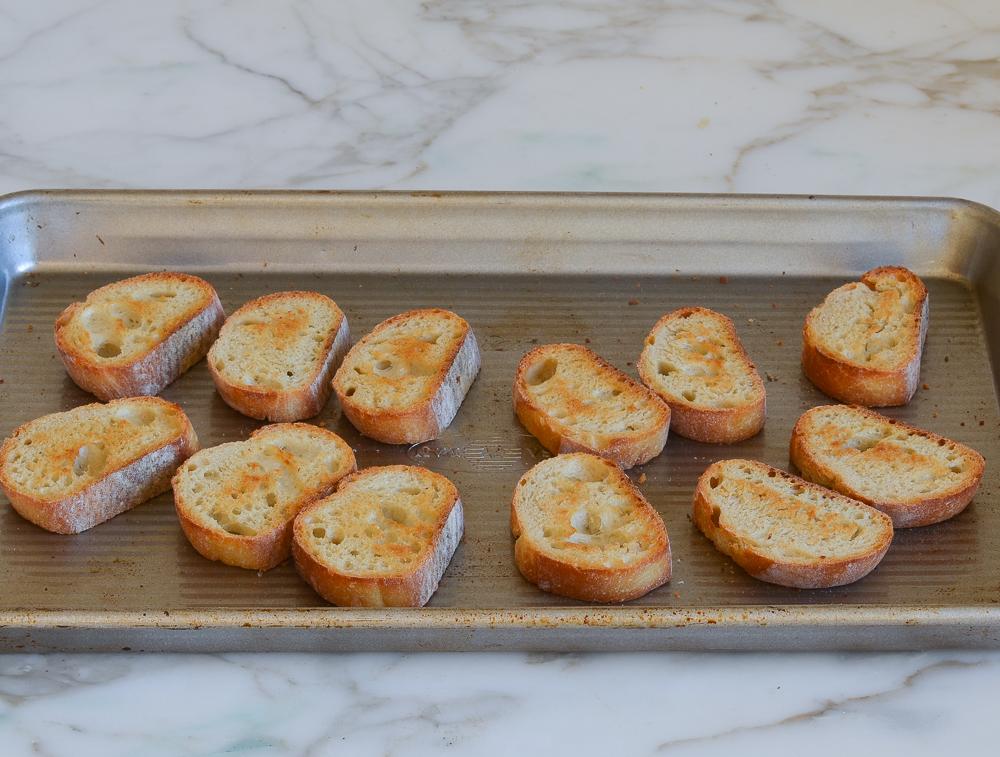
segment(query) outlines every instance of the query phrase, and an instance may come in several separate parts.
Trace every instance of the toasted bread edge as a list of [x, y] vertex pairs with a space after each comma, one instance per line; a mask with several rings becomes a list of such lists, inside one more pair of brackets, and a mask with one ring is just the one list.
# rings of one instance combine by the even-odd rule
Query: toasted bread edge
[[[865, 496], [838, 478], [829, 467], [819, 462], [812, 453], [808, 433], [802, 428], [809, 420], [808, 415], [821, 408], [817, 407], [804, 412], [797, 421], [791, 434], [789, 455], [791, 462], [801, 473], [803, 478], [874, 507], [889, 516], [895, 528], [909, 528], [935, 524], [950, 519], [964, 510], [978, 491], [985, 468], [985, 462], [981, 454], [965, 445], [897, 420], [894, 424], [907, 430], [917, 432], [935, 440], [942, 439], [957, 444], [972, 455], [972, 459], [976, 461], [976, 468], [971, 475], [971, 481], [965, 486], [938, 496], [903, 502], [875, 500]], [[858, 410], [879, 420], [891, 420], [863, 406], [853, 406]]]
[[703, 312], [722, 319], [724, 329], [737, 350], [739, 358], [750, 373], [755, 392], [755, 400], [742, 405], [726, 408], [697, 408], [686, 402], [666, 397], [657, 391], [651, 365], [647, 359], [645, 345], [637, 363], [639, 376], [643, 384], [667, 403], [671, 410], [671, 427], [674, 432], [686, 438], [705, 443], [722, 444], [736, 443], [753, 437], [763, 429], [766, 418], [766, 388], [755, 365], [746, 350], [731, 319], [723, 313], [700, 307], [683, 307], [670, 312], [661, 317], [647, 334], [647, 339], [667, 322], [685, 313]]
[[[807, 589], [828, 588], [850, 584], [869, 574], [881, 561], [888, 550], [892, 540], [891, 521], [886, 518], [889, 529], [888, 538], [864, 555], [853, 558], [806, 565], [776, 561], [747, 546], [740, 535], [725, 528], [714, 515], [708, 483], [714, 472], [724, 461], [720, 461], [709, 466], [699, 479], [695, 491], [693, 505], [693, 519], [695, 524], [720, 552], [728, 556], [747, 573], [758, 580], [793, 588]], [[815, 484], [793, 476], [805, 486], [815, 489], [825, 489]], [[773, 469], [785, 477], [789, 474], [756, 461], [750, 461], [769, 469]]]
[[[539, 440], [543, 447], [553, 454], [576, 452], [587, 452], [612, 461], [625, 470], [645, 463], [659, 455], [666, 444], [672, 418], [670, 407], [657, 394], [619, 370], [588, 348], [574, 344], [549, 344], [534, 348], [522, 357], [516, 369], [513, 387], [513, 402], [515, 414], [526, 430]], [[612, 437], [602, 449], [594, 449], [573, 438], [561, 423], [550, 418], [548, 414], [533, 401], [525, 389], [525, 374], [532, 363], [536, 354], [548, 348], [566, 346], [586, 351], [592, 358], [596, 359], [598, 367], [614, 374], [617, 378], [634, 386], [649, 395], [661, 408], [661, 421], [648, 431]]]

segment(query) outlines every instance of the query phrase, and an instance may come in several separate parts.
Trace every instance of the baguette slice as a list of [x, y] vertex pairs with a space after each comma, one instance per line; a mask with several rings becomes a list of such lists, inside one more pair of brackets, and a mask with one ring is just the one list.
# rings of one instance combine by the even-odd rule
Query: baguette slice
[[336, 434], [308, 424], [291, 423], [266, 426], [256, 430], [247, 441], [227, 443], [201, 451], [179, 468], [173, 479], [174, 503], [182, 530], [194, 548], [206, 558], [237, 567], [265, 571], [278, 565], [291, 555], [292, 521], [305, 505], [332, 492], [341, 479], [356, 469], [355, 457], [349, 445]]
[[108, 520], [169, 489], [171, 477], [178, 466], [198, 449], [198, 440], [190, 422], [179, 406], [155, 397], [121, 399], [106, 404], [94, 403], [39, 418], [18, 427], [0, 448], [0, 485], [16, 511], [24, 518], [49, 531], [62, 534], [76, 534]]
[[654, 393], [631, 379], [585, 347], [574, 344], [553, 344], [538, 347], [527, 353], [519, 363], [514, 380], [513, 395], [515, 413], [525, 427], [546, 449], [555, 454], [579, 451], [592, 453], [613, 461], [625, 469], [644, 463], [661, 453], [666, 441], [671, 417], [670, 408]]
[[671, 579], [671, 554], [667, 532], [661, 518], [624, 473], [610, 461], [587, 453], [569, 453], [544, 460], [529, 470], [517, 484], [512, 502], [511, 519], [516, 564], [524, 577], [545, 591], [581, 600], [601, 602], [622, 602], [641, 597]]
[[930, 525], [948, 519], [962, 511], [975, 495], [984, 472], [985, 461], [979, 453], [964, 445], [857, 406], [832, 405], [813, 408], [802, 415], [793, 429], [790, 447], [791, 460], [805, 478], [875, 507], [888, 515], [896, 528]]
[[56, 318], [55, 337], [57, 349], [69, 375], [78, 386], [104, 400], [126, 397], [157, 394], [206, 355], [224, 320], [224, 313], [216, 292], [209, 283], [197, 277], [181, 273], [161, 272], [141, 275], [109, 284], [90, 293], [84, 302], [71, 304]]
[[859, 282], [851, 282], [831, 292], [820, 305], [809, 313], [804, 325], [802, 362], [804, 373], [814, 385], [826, 394], [840, 401], [868, 406], [895, 406], [908, 404], [918, 385], [922, 351], [927, 329], [929, 308], [928, 293], [922, 281], [908, 269], [897, 267], [882, 267], [866, 272]]
[[342, 480], [335, 493], [306, 507], [295, 521], [293, 553], [299, 573], [324, 599], [339, 606], [398, 607], [419, 607], [425, 605], [435, 591], [464, 533], [463, 507], [457, 489], [447, 478], [424, 468], [401, 465], [368, 468]]
[[754, 578], [771, 583], [797, 588], [827, 588], [852, 583], [870, 573], [883, 558], [892, 540], [893, 528], [889, 517], [869, 506], [759, 462], [739, 459], [714, 462], [700, 477], [695, 491], [693, 513], [695, 525], [723, 552]]
[[639, 374], [644, 384], [670, 405], [672, 429], [682, 436], [698, 441], [712, 443], [735, 443], [754, 436], [763, 428], [766, 412], [765, 385], [742, 345], [732, 321], [724, 315], [705, 308], [689, 307], [676, 310], [663, 316], [648, 335], [638, 363]]
[[452, 422], [480, 368], [480, 353], [474, 333], [467, 322], [455, 313], [441, 309], [410, 310], [380, 323], [350, 350], [334, 377], [333, 386], [345, 416], [362, 434], [382, 442], [393, 444], [410, 444], [435, 439]]
[[330, 396], [332, 375], [351, 343], [347, 318], [333, 300], [316, 292], [293, 291], [273, 293], [246, 303], [227, 319], [208, 354], [208, 364], [217, 389], [225, 402], [234, 409], [252, 418], [280, 422], [295, 421], [315, 416], [322, 410]]

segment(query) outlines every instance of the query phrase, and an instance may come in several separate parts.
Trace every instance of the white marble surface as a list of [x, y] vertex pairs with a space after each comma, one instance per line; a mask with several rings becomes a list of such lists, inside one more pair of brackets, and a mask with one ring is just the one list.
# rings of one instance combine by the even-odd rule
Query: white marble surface
[[[0, 192], [36, 187], [148, 187], [437, 188], [947, 194], [1000, 206], [1000, 7], [996, 0], [796, 0], [591, 2], [245, 2], [0, 0]], [[375, 754], [565, 752], [579, 754], [856, 753], [994, 753], [1000, 688], [1000, 653], [931, 653], [896, 655], [315, 656], [293, 655], [0, 656], [0, 750], [4, 755]]]

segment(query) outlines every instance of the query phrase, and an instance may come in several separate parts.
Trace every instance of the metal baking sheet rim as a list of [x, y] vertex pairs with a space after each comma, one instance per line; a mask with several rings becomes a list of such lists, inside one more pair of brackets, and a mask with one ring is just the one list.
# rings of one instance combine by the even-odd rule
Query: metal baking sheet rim
[[525, 611], [496, 610], [458, 611], [449, 609], [377, 610], [350, 608], [255, 610], [188, 610], [172, 612], [30, 611], [0, 613], [0, 646], [6, 651], [176, 651], [199, 652], [242, 651], [583, 651], [709, 651], [917, 650], [932, 647], [987, 649], [1000, 645], [1000, 608], [948, 607], [941, 608], [840, 606], [820, 606], [677, 609], [616, 607], [536, 608]]

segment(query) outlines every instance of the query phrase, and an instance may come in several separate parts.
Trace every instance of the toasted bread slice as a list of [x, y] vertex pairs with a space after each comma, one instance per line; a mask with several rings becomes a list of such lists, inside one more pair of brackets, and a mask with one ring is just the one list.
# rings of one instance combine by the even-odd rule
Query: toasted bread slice
[[712, 464], [699, 479], [694, 496], [693, 516], [696, 526], [723, 552], [754, 578], [771, 583], [797, 588], [822, 588], [844, 585], [858, 580], [872, 571], [886, 554], [893, 536], [892, 520], [874, 508], [759, 462], [731, 458]]
[[525, 427], [546, 449], [555, 454], [578, 451], [592, 453], [613, 461], [625, 469], [644, 463], [661, 453], [666, 441], [671, 415], [669, 406], [655, 394], [618, 370], [587, 348], [574, 344], [550, 344], [533, 349], [521, 359], [515, 375], [513, 395], [515, 413]]
[[291, 422], [315, 416], [322, 410], [330, 396], [332, 376], [351, 343], [347, 318], [333, 300], [316, 292], [293, 291], [273, 293], [246, 303], [227, 319], [208, 355], [208, 364], [217, 389], [225, 402], [239, 412], [257, 419], [281, 422]]
[[56, 346], [69, 375], [78, 386], [104, 400], [116, 398], [157, 394], [206, 355], [225, 318], [217, 293], [209, 283], [197, 277], [181, 273], [162, 272], [145, 274], [109, 284], [90, 293], [84, 302], [71, 304], [58, 317], [55, 326]]
[[851, 282], [831, 292], [820, 305], [809, 313], [804, 325], [802, 362], [804, 373], [814, 385], [826, 394], [841, 401], [868, 406], [894, 406], [908, 404], [918, 386], [921, 358], [928, 324], [929, 298], [923, 282], [908, 269], [897, 267], [882, 267], [866, 272], [858, 282]]
[[689, 307], [676, 310], [663, 316], [647, 336], [637, 367], [643, 383], [670, 405], [672, 431], [693, 440], [711, 443], [734, 443], [754, 436], [763, 428], [766, 412], [766, 397], [763, 381], [746, 353], [731, 320], [724, 315], [705, 308]]
[[474, 333], [467, 322], [455, 313], [440, 309], [411, 310], [388, 319], [379, 324], [350, 350], [334, 377], [333, 386], [345, 416], [362, 434], [382, 442], [393, 444], [411, 444], [437, 438], [452, 421], [480, 369], [480, 353]]
[[350, 446], [336, 434], [309, 424], [289, 423], [265, 426], [255, 431], [247, 441], [228, 443], [202, 450], [179, 468], [172, 481], [175, 506], [182, 530], [194, 548], [205, 557], [237, 567], [263, 571], [275, 567], [291, 555], [292, 521], [305, 505], [332, 492], [341, 479], [356, 469], [355, 457]]
[[833, 405], [812, 408], [801, 416], [793, 429], [790, 447], [791, 461], [807, 479], [877, 508], [888, 515], [896, 528], [923, 526], [943, 521], [961, 512], [975, 495], [983, 475], [985, 462], [980, 454], [969, 447], [858, 406]]
[[529, 470], [516, 485], [511, 508], [511, 529], [515, 539], [514, 550], [516, 564], [524, 577], [545, 591], [581, 600], [600, 602], [622, 602], [640, 597], [670, 580], [671, 556], [667, 532], [661, 518], [624, 473], [612, 462], [588, 453], [568, 453], [542, 461]]
[[94, 403], [42, 417], [20, 426], [0, 447], [0, 485], [18, 514], [46, 530], [62, 534], [76, 534], [102, 523], [169, 489], [170, 479], [177, 467], [198, 449], [198, 440], [189, 420], [179, 406], [158, 398], [145, 397], [116, 400], [106, 404]]
[[339, 606], [398, 607], [421, 607], [432, 597], [464, 533], [464, 513], [457, 488], [445, 477], [421, 467], [397, 465], [365, 469], [344, 479], [333, 494], [306, 507], [295, 521], [293, 552], [297, 569], [305, 580], [326, 600]]

